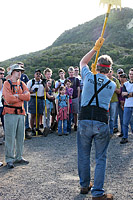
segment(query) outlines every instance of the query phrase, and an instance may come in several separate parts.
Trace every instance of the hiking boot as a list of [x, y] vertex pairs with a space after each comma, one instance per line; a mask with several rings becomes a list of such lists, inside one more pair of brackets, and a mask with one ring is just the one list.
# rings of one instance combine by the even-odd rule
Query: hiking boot
[[118, 128], [114, 128], [113, 131], [113, 133], [115, 133], [119, 132]]
[[25, 164], [25, 165], [30, 163], [28, 162], [30, 161], [28, 161], [23, 158], [21, 160], [17, 160], [13, 163], [18, 164], [16, 163], [21, 164]]
[[44, 134], [40, 131], [42, 130], [37, 129], [38, 133], [38, 135], [42, 135]]
[[111, 194], [104, 194], [103, 196], [99, 197], [92, 197], [92, 200], [113, 200], [113, 195]]
[[45, 127], [43, 131], [43, 136], [46, 137], [47, 137], [47, 136], [49, 133], [49, 128]]
[[8, 162], [7, 164], [7, 168], [10, 169], [14, 168], [13, 162]]
[[88, 194], [88, 193], [93, 185], [92, 186], [92, 182], [91, 181], [89, 187], [86, 188], [82, 187], [80, 191], [80, 194]]
[[2, 164], [4, 163], [0, 162], [0, 167], [4, 165]]
[[32, 137], [31, 133], [27, 132], [25, 132], [25, 138], [27, 139], [31, 139]]
[[122, 138], [122, 141], [121, 139], [120, 144], [124, 144], [128, 142], [128, 139], [126, 138]]

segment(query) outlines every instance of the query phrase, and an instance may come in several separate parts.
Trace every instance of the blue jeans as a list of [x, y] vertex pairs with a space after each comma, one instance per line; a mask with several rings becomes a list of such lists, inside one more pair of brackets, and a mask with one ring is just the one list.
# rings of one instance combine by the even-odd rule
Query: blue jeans
[[92, 196], [97, 197], [102, 196], [104, 192], [103, 188], [105, 175], [106, 161], [107, 149], [110, 139], [109, 129], [108, 124], [106, 124], [102, 122], [90, 120], [82, 120], [78, 122], [77, 142], [78, 150], [78, 172], [80, 180], [80, 183], [81, 187], [88, 187], [90, 183], [90, 155], [91, 151], [92, 141], [94, 138], [95, 150], [95, 157], [96, 163], [94, 179], [94, 184], [91, 190]]
[[67, 132], [67, 119], [63, 119], [65, 120], [58, 120], [58, 134], [61, 134], [62, 132], [62, 121], [63, 123], [63, 131], [65, 135]]
[[110, 104], [109, 115], [109, 117], [110, 115], [109, 120], [110, 134], [113, 134], [114, 122], [116, 116], [116, 112], [118, 104], [118, 102], [111, 102]]
[[132, 117], [133, 113], [133, 107], [124, 107], [123, 122], [123, 138], [128, 138], [128, 126]]

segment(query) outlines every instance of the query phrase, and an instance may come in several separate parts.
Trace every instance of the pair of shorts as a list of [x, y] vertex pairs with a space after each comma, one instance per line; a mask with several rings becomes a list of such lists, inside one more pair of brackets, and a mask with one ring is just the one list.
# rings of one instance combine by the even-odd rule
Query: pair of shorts
[[[34, 114], [36, 114], [36, 98], [35, 97], [31, 97], [29, 102], [28, 103], [28, 109], [29, 113]], [[44, 99], [41, 99], [37, 98], [37, 113], [39, 114], [43, 114], [44, 108]]]
[[73, 99], [72, 100], [72, 110], [74, 114], [78, 114], [79, 112], [79, 98], [78, 97]]

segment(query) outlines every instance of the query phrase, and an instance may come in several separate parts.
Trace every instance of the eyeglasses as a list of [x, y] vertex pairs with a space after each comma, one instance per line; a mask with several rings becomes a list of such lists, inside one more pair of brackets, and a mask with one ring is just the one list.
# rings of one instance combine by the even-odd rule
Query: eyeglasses
[[40, 73], [36, 73], [36, 75], [42, 75]]
[[0, 75], [4, 75], [4, 73], [0, 73]]

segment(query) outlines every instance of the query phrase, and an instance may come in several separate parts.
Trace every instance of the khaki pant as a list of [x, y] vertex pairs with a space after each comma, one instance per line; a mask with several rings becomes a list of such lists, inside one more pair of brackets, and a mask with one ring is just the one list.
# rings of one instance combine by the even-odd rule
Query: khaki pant
[[5, 157], [6, 163], [10, 162], [14, 162], [16, 160], [20, 160], [22, 159], [23, 149], [24, 141], [25, 117], [24, 115], [9, 114], [5, 114], [4, 118], [5, 128]]

